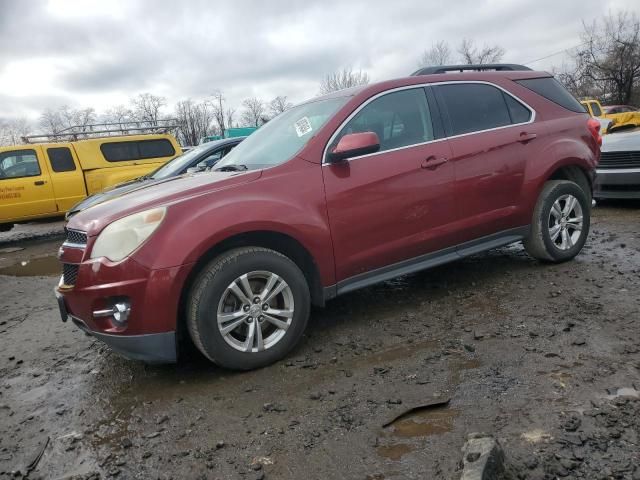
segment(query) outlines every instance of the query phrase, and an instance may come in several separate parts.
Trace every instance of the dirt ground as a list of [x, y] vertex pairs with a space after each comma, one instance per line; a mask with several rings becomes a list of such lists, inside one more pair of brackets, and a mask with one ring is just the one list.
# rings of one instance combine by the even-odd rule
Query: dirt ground
[[[221, 370], [194, 355], [173, 366], [148, 366], [120, 358], [69, 323], [61, 323], [52, 292], [59, 267], [53, 258], [61, 240], [48, 237], [28, 240], [4, 234], [0, 241], [0, 478], [27, 478], [292, 479], [458, 479], [461, 447], [471, 431], [495, 434], [505, 450], [508, 479], [597, 478], [640, 479], [640, 203], [615, 203], [595, 207], [591, 235], [583, 253], [570, 263], [546, 266], [529, 258], [518, 244], [346, 295], [313, 312], [310, 329], [301, 346], [286, 359], [260, 371], [237, 373]], [[384, 426], [404, 411], [425, 405], [397, 420]]]

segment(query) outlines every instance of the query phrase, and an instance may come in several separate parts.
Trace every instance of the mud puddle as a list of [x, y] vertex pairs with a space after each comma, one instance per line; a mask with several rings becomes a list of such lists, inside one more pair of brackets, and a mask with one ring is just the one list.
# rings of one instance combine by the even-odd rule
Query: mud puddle
[[433, 409], [420, 411], [407, 417], [398, 420], [389, 427], [390, 435], [397, 437], [411, 438], [414, 437], [423, 437], [442, 434], [451, 431], [453, 427], [453, 421], [459, 415], [459, 411], [455, 409], [447, 407], [441, 407]]
[[60, 262], [55, 255], [43, 257], [34, 258], [23, 260], [8, 266], [0, 268], [0, 275], [21, 277], [26, 276], [56, 276], [61, 274], [61, 266]]
[[[454, 421], [460, 414], [459, 410], [445, 406], [426, 407], [402, 416], [386, 427], [381, 437], [385, 439], [385, 444], [377, 447], [377, 452], [379, 456], [395, 461], [399, 460], [406, 454], [415, 450], [418, 446], [406, 442], [412, 439], [419, 440], [427, 437], [445, 434], [453, 430]], [[400, 443], [394, 443], [399, 440], [404, 440]]]

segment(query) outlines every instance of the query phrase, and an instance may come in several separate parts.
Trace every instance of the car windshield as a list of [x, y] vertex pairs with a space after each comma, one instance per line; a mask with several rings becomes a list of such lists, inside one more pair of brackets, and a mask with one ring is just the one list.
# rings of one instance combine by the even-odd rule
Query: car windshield
[[349, 97], [345, 96], [315, 101], [299, 105], [286, 111], [267, 123], [245, 140], [216, 165], [216, 169], [255, 169], [266, 168], [278, 165], [287, 161], [306, 144], [338, 109], [345, 104]]
[[204, 145], [196, 147], [183, 154], [176, 157], [163, 165], [148, 175], [149, 178], [156, 179], [162, 179], [177, 175], [190, 166], [196, 159], [202, 155], [204, 151], [211, 148], [211, 142]]

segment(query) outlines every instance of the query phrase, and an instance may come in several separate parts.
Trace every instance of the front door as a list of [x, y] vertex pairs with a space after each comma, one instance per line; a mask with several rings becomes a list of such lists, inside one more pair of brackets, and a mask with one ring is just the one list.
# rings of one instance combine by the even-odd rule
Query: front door
[[454, 172], [452, 165], [447, 161], [451, 154], [446, 139], [435, 139], [430, 109], [423, 88], [412, 88], [390, 92], [368, 102], [340, 131], [329, 146], [330, 150], [344, 134], [359, 132], [374, 132], [379, 136], [381, 148], [378, 152], [353, 158], [339, 163], [322, 165], [328, 212], [333, 241], [337, 280], [339, 281], [450, 246], [455, 243], [454, 236], [447, 226], [455, 221]]
[[38, 157], [38, 152], [42, 152], [40, 147], [27, 147], [18, 149], [0, 151], [0, 223], [15, 220], [56, 212], [56, 206], [49, 174], [45, 164]]

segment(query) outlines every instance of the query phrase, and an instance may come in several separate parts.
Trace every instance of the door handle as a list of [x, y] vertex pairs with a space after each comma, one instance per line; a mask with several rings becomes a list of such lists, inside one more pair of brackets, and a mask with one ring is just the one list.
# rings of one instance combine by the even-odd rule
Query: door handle
[[439, 157], [431, 156], [421, 162], [421, 168], [425, 169], [434, 170], [439, 166], [444, 164], [448, 162], [448, 159], [444, 157]]
[[521, 132], [517, 141], [524, 144], [536, 138], [537, 134], [535, 133]]
[[39, 186], [45, 185], [46, 181], [41, 180], [39, 181], [34, 181], [34, 185]]

